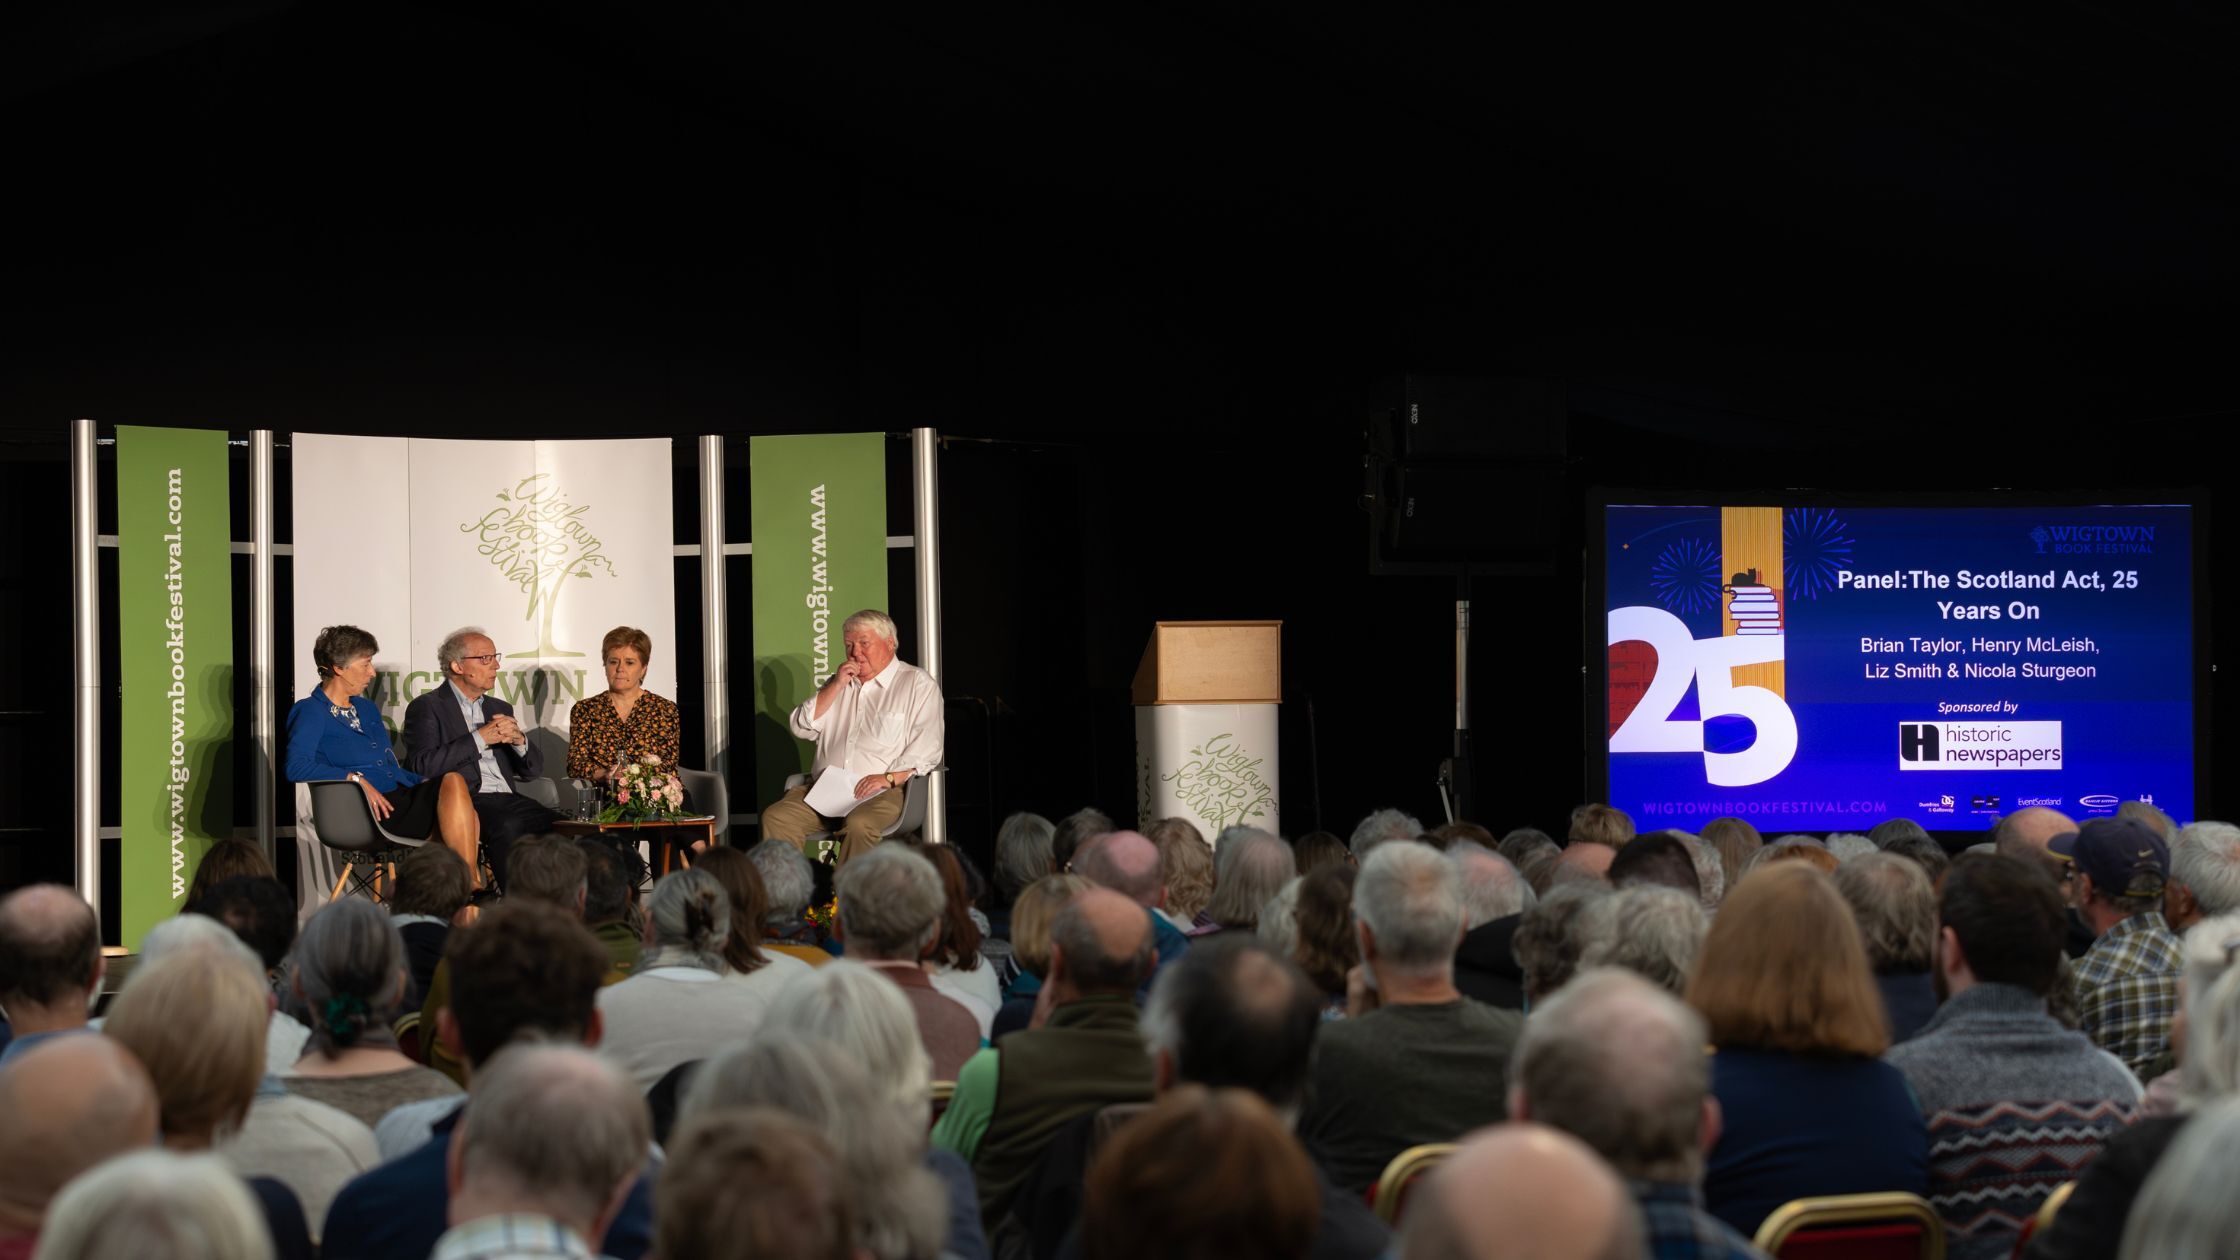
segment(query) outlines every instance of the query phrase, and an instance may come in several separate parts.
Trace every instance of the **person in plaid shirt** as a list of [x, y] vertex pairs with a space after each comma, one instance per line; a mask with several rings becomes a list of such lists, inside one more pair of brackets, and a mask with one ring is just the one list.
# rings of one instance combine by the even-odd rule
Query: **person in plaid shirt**
[[2089, 819], [2077, 831], [2053, 837], [2047, 852], [2067, 862], [2069, 898], [2097, 939], [2075, 968], [2074, 987], [2080, 1029], [2141, 1077], [2168, 1047], [2171, 1022], [2177, 1010], [2177, 983], [2182, 961], [2181, 945], [2161, 913], [2170, 855], [2161, 836], [2140, 823], [2120, 818]]

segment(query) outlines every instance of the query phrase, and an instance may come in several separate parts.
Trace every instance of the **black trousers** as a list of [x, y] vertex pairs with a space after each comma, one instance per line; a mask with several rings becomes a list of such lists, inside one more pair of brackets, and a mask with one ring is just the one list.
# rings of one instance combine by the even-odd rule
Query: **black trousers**
[[480, 824], [480, 842], [498, 886], [502, 891], [506, 883], [506, 859], [512, 842], [519, 837], [546, 833], [562, 819], [562, 815], [527, 797], [515, 793], [475, 792], [472, 799]]

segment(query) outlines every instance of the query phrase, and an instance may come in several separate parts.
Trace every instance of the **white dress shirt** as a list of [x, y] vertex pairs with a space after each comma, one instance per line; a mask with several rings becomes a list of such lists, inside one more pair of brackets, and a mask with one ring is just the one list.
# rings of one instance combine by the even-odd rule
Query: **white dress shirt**
[[846, 685], [820, 718], [814, 715], [818, 695], [813, 693], [793, 710], [789, 724], [794, 736], [817, 743], [811, 779], [833, 766], [845, 766], [866, 775], [906, 769], [921, 775], [940, 765], [944, 754], [945, 718], [940, 687], [922, 670], [896, 658], [869, 681]]

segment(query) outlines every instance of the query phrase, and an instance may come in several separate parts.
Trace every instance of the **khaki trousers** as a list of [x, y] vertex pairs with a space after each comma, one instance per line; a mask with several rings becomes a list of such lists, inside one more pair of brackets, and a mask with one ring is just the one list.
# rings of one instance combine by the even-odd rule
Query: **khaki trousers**
[[823, 817], [805, 804], [806, 785], [789, 789], [780, 800], [764, 807], [760, 815], [760, 835], [765, 839], [782, 839], [802, 849], [813, 832], [826, 832], [839, 838], [837, 863], [842, 865], [878, 843], [882, 833], [902, 816], [906, 788], [898, 787], [883, 792], [859, 805], [842, 819]]

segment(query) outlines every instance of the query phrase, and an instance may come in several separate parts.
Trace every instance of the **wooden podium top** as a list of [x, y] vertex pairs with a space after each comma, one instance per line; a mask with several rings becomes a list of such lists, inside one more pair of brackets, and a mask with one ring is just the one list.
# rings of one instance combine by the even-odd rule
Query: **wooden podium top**
[[1132, 684], [1134, 704], [1228, 704], [1281, 703], [1280, 621], [1157, 621]]

